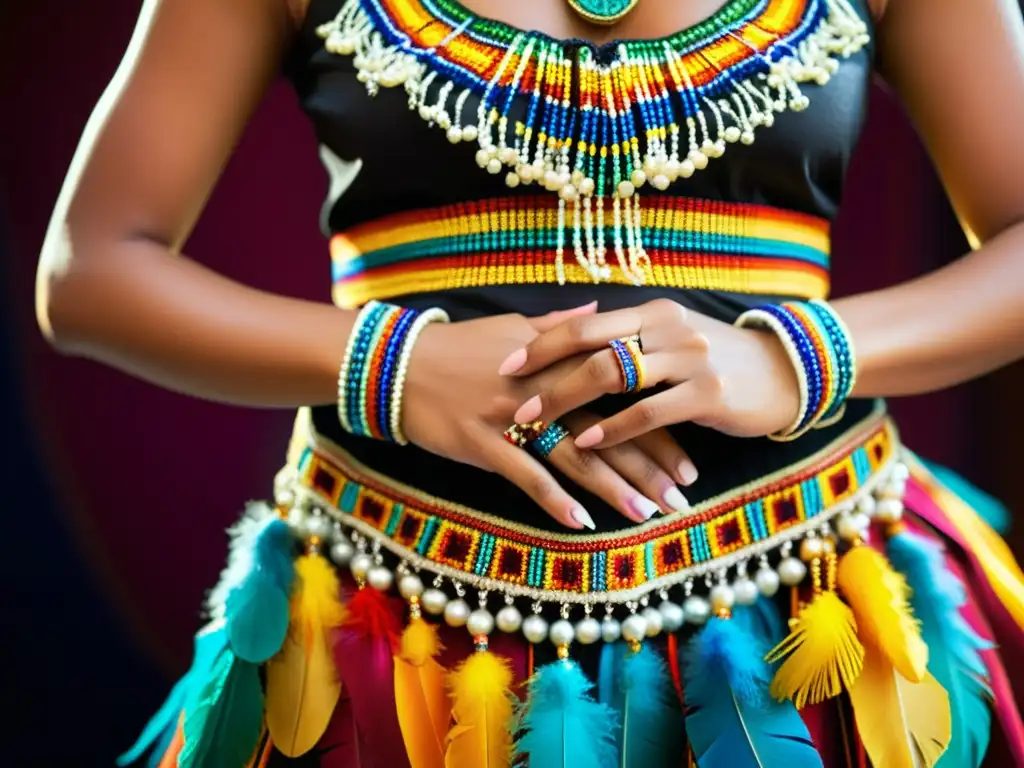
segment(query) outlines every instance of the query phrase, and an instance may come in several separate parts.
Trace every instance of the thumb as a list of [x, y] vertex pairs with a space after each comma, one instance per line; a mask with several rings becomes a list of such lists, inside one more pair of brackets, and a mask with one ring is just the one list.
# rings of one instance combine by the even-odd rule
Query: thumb
[[530, 324], [537, 332], [542, 333], [550, 330], [556, 327], [571, 317], [592, 314], [597, 311], [598, 302], [595, 300], [585, 305], [578, 307], [566, 310], [553, 311], [543, 315], [527, 319]]

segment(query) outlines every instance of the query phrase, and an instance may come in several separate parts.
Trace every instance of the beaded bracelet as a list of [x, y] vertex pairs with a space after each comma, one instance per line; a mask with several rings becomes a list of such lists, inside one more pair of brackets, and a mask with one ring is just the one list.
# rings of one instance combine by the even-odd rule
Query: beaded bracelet
[[763, 305], [743, 313], [736, 322], [737, 327], [756, 327], [771, 330], [779, 337], [796, 371], [800, 392], [800, 404], [796, 420], [785, 429], [768, 437], [778, 440], [793, 440], [810, 429], [827, 426], [842, 417], [845, 402], [852, 391], [856, 380], [856, 365], [850, 333], [841, 319], [827, 303], [819, 300], [807, 302], [789, 302], [778, 305]]
[[339, 372], [338, 389], [338, 414], [340, 423], [345, 430], [357, 435], [396, 442], [404, 446], [408, 442], [401, 430], [402, 394], [413, 347], [422, 330], [431, 322], [448, 322], [448, 314], [437, 308], [422, 312], [371, 300], [359, 311], [348, 341]]

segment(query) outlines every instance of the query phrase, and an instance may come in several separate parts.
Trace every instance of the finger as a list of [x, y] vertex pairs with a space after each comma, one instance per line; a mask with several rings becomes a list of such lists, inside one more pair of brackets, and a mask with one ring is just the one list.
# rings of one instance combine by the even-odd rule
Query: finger
[[575, 446], [572, 439], [567, 438], [562, 440], [556, 445], [547, 458], [549, 462], [578, 485], [602, 499], [629, 519], [635, 522], [644, 522], [660, 510], [658, 504], [640, 493], [615, 471], [597, 454], [591, 451], [582, 451]]
[[642, 315], [636, 308], [604, 313], [571, 317], [540, 335], [524, 348], [514, 352], [504, 361], [498, 371], [503, 375], [527, 375], [538, 371], [563, 358], [586, 351], [597, 349], [614, 339], [639, 333], [642, 323]]
[[570, 496], [540, 462], [524, 449], [517, 447], [498, 437], [488, 436], [487, 440], [481, 442], [492, 468], [526, 493], [553, 518], [570, 528], [577, 530], [595, 528], [592, 518], [582, 505]]
[[693, 420], [707, 414], [711, 398], [703, 385], [697, 380], [690, 380], [664, 392], [644, 398], [637, 403], [587, 430], [576, 438], [576, 446], [585, 449], [601, 449], [617, 444], [658, 428]]
[[593, 314], [597, 311], [598, 302], [595, 300], [585, 305], [565, 310], [556, 310], [543, 315], [527, 319], [531, 326], [540, 333], [548, 331], [572, 317], [577, 316], [584, 316]]
[[686, 451], [681, 447], [673, 436], [665, 429], [657, 429], [636, 437], [631, 442], [637, 445], [672, 477], [677, 482], [685, 486], [693, 485], [698, 476], [698, 471], [695, 464]]
[[[600, 457], [616, 472], [648, 498], [657, 501], [665, 514], [688, 509], [689, 505], [676, 482], [659, 462], [643, 449], [638, 440], [625, 442], [599, 452]], [[575, 432], [580, 431], [600, 421], [600, 417], [595, 414], [578, 411], [564, 418], [563, 422]]]

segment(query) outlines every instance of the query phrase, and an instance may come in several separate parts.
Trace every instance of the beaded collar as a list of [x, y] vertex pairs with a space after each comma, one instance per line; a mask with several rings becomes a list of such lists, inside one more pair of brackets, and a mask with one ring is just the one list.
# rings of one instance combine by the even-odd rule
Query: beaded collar
[[358, 76], [372, 96], [382, 87], [405, 86], [411, 107], [427, 122], [444, 130], [450, 142], [476, 143], [476, 162], [490, 174], [503, 173], [509, 187], [535, 183], [558, 196], [558, 257], [561, 262], [567, 221], [571, 220], [577, 260], [596, 282], [610, 280], [611, 269], [604, 255], [610, 251], [630, 283], [646, 284], [651, 265], [644, 246], [639, 189], [648, 185], [659, 191], [706, 168], [711, 159], [722, 157], [729, 143], [753, 144], [756, 129], [773, 125], [775, 113], [808, 107], [807, 84], [825, 85], [840, 62], [869, 43], [868, 27], [847, 0], [730, 0], [706, 21], [661, 39], [617, 41], [600, 47], [578, 40], [562, 41], [475, 16], [454, 0], [346, 0], [337, 17], [317, 29], [329, 52], [352, 56]]

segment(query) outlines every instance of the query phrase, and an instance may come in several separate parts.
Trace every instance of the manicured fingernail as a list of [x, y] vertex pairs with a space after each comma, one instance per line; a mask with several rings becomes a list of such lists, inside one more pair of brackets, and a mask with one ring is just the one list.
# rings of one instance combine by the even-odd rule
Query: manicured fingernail
[[541, 400], [539, 396], [534, 396], [520, 407], [514, 415], [514, 422], [518, 424], [525, 424], [535, 421], [540, 416], [542, 409]]
[[603, 431], [599, 426], [595, 425], [586, 430], [575, 439], [575, 443], [578, 448], [583, 449], [589, 448], [600, 443], [604, 436]]
[[596, 526], [593, 520], [587, 511], [582, 506], [578, 506], [573, 508], [570, 514], [574, 520], [583, 526], [591, 530], [595, 530]]
[[524, 348], [520, 348], [509, 355], [500, 366], [499, 371], [499, 375], [509, 375], [514, 373], [523, 367], [527, 360], [527, 350]]
[[689, 503], [679, 489], [675, 486], [671, 486], [663, 493], [662, 498], [667, 506], [676, 511], [684, 511], [690, 508]]
[[641, 516], [645, 520], [647, 520], [660, 511], [659, 505], [643, 496], [637, 496], [632, 499], [629, 504], [632, 510]]
[[696, 481], [698, 474], [697, 470], [693, 462], [687, 459], [679, 463], [678, 470], [681, 478], [684, 485], [689, 485]]

